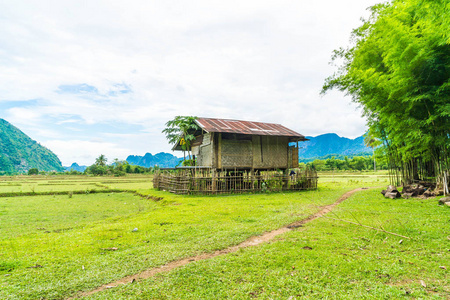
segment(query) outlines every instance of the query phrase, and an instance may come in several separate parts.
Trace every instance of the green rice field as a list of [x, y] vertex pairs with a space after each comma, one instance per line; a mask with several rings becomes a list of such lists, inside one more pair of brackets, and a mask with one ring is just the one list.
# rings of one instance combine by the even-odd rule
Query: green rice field
[[[395, 299], [401, 298], [442, 299], [450, 298], [448, 269], [450, 265], [450, 225], [450, 207], [439, 206], [435, 198], [425, 199], [392, 200], [381, 197], [380, 190], [389, 183], [385, 173], [355, 173], [339, 174], [319, 173], [319, 189], [312, 191], [210, 196], [177, 195], [152, 189], [151, 176], [99, 177], [75, 176], [34, 176], [0, 177], [0, 299], [68, 299], [128, 276], [178, 260], [226, 248], [308, 217], [335, 201], [346, 192], [359, 187], [378, 187], [356, 193], [325, 216], [278, 236], [272, 241], [206, 260], [194, 262], [137, 282], [109, 289], [80, 298], [93, 299]], [[361, 224], [398, 234], [402, 237], [360, 226]]]

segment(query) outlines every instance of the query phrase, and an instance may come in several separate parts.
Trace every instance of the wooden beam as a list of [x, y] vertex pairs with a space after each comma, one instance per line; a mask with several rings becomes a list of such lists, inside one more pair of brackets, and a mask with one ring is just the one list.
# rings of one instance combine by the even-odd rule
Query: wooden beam
[[218, 158], [218, 168], [221, 169], [222, 167], [222, 155], [221, 151], [222, 147], [222, 133], [218, 133], [218, 148], [217, 152]]

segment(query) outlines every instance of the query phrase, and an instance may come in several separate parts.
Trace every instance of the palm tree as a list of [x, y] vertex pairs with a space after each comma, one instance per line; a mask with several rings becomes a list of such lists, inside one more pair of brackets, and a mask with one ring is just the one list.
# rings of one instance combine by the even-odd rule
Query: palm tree
[[101, 166], [105, 166], [107, 161], [107, 157], [106, 159], [105, 155], [101, 154], [97, 159], [96, 157], [95, 165]]
[[[194, 121], [198, 118], [194, 116], [177, 116], [172, 120], [171, 120], [166, 123], [166, 128], [162, 131], [166, 136], [170, 144], [174, 145], [181, 141], [180, 145], [182, 146], [183, 152], [188, 151], [189, 160], [191, 157], [191, 141], [195, 140], [194, 131], [201, 129]], [[185, 154], [184, 159], [186, 160]]]

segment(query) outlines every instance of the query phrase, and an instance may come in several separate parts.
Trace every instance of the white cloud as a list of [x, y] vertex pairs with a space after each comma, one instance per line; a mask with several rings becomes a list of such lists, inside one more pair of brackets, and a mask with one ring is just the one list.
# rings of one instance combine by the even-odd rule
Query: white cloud
[[41, 143], [45, 146], [53, 151], [60, 159], [65, 166], [70, 166], [72, 162], [76, 162], [80, 165], [90, 165], [94, 163], [96, 158], [103, 153], [107, 157], [109, 162], [112, 162], [115, 158], [124, 159], [133, 152], [131, 149], [118, 146], [117, 144], [107, 142], [97, 141], [69, 140], [51, 140]]
[[[47, 1], [26, 0], [17, 2], [0, 2], [0, 36], [2, 43], [0, 51], [0, 103], [11, 105], [4, 113], [5, 118], [57, 153], [65, 164], [80, 160], [92, 163], [92, 158], [99, 155], [97, 147], [108, 144], [111, 158], [150, 152], [168, 151], [170, 147], [161, 133], [165, 122], [177, 115], [192, 115], [254, 120], [281, 123], [306, 135], [335, 132], [342, 136], [355, 137], [365, 132], [365, 126], [359, 109], [340, 93], [330, 93], [322, 98], [319, 94], [324, 79], [335, 71], [328, 64], [333, 49], [346, 45], [351, 30], [360, 24], [359, 17], [368, 14], [365, 8], [378, 2], [374, 0], [261, 1], [143, 1]], [[96, 137], [102, 138], [106, 143], [86, 144], [82, 155], [71, 149], [63, 140], [88, 141]], [[61, 86], [73, 86], [78, 85], [92, 86], [96, 90], [80, 93], [61, 93]], [[20, 101], [39, 99], [31, 105]]]
[[28, 108], [18, 107], [14, 107], [9, 109], [8, 108], [7, 114], [8, 112], [8, 120], [14, 124], [16, 123], [25, 124], [31, 126], [33, 126], [33, 124], [39, 123], [42, 116], [40, 113], [35, 110]]

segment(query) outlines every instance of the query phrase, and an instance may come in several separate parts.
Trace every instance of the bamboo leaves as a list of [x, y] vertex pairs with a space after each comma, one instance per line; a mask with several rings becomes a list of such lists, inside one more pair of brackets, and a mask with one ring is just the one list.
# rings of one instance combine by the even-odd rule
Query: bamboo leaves
[[[349, 48], [337, 50], [333, 54], [333, 61], [342, 61], [336, 74], [326, 79], [322, 92], [335, 88], [348, 93], [356, 103], [361, 104], [368, 119], [368, 124], [375, 137], [381, 140], [393, 163], [393, 168], [399, 168], [413, 160], [425, 159], [432, 165], [438, 165], [426, 175], [442, 179], [441, 172], [449, 169], [450, 119], [450, 20], [448, 1], [414, 0], [393, 0], [390, 4], [377, 5], [371, 8], [372, 15], [363, 25], [353, 31], [352, 36], [353, 45]], [[405, 178], [409, 181], [418, 178]]]

